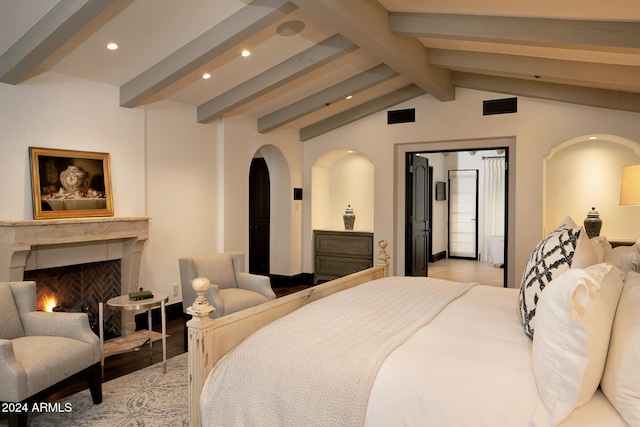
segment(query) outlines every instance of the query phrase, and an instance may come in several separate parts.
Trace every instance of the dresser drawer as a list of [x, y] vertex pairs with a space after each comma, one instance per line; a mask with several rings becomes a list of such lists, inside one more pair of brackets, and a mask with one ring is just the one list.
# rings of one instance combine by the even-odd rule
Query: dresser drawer
[[354, 258], [344, 257], [335, 257], [318, 255], [315, 260], [315, 272], [318, 279], [324, 279], [328, 280], [339, 277], [345, 276], [349, 274], [364, 270], [373, 266], [371, 259]]
[[373, 257], [373, 240], [371, 234], [331, 233], [317, 233], [315, 237], [315, 253], [318, 255], [333, 255], [352, 256]]

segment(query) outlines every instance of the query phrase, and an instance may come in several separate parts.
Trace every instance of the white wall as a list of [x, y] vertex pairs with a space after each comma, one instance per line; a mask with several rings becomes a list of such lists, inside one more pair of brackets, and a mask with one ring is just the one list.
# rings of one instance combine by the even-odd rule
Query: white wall
[[198, 124], [194, 119], [196, 108], [173, 102], [159, 102], [145, 107], [146, 115], [145, 125], [146, 135], [144, 140], [146, 169], [145, 189], [146, 215], [151, 216], [149, 241], [144, 251], [145, 287], [170, 295], [170, 303], [181, 301], [181, 295], [172, 296], [173, 284], [180, 284], [178, 258], [188, 256], [218, 252], [220, 248], [218, 233], [218, 190], [220, 178], [221, 159], [218, 153], [217, 124], [207, 125]]
[[[452, 148], [465, 148], [461, 141], [480, 140], [484, 138], [505, 138], [514, 141], [510, 150], [513, 160], [510, 166], [515, 168], [515, 194], [509, 199], [514, 206], [510, 221], [515, 228], [515, 244], [509, 247], [514, 261], [510, 263], [508, 282], [512, 286], [519, 280], [525, 263], [532, 249], [542, 235], [542, 159], [554, 146], [579, 135], [590, 133], [606, 133], [636, 140], [640, 139], [640, 114], [624, 112], [519, 97], [518, 113], [489, 116], [482, 116], [482, 100], [505, 97], [503, 95], [463, 89], [456, 89], [456, 101], [441, 103], [427, 94], [393, 108], [416, 108], [416, 123], [386, 125], [386, 112], [379, 113], [306, 142], [304, 152], [305, 184], [310, 178], [309, 170], [317, 158], [330, 151], [348, 148], [357, 150], [368, 156], [375, 165], [375, 239], [387, 239], [395, 273], [404, 263], [401, 242], [403, 225], [401, 217], [395, 214], [397, 205], [396, 189], [401, 185], [397, 147], [409, 146], [413, 149], [431, 151]], [[311, 245], [310, 223], [303, 220], [303, 249]], [[629, 238], [640, 238], [640, 229], [630, 224], [628, 230]], [[311, 254], [306, 252], [303, 267], [311, 267]]]
[[139, 216], [145, 214], [144, 111], [118, 108], [119, 98], [118, 88], [68, 77], [54, 73], [44, 73], [16, 86], [0, 84], [0, 179], [4, 186], [2, 201], [0, 205], [0, 220], [18, 220], [33, 219], [28, 147], [59, 148], [110, 153], [114, 210], [118, 216]]
[[[304, 208], [299, 201], [293, 201], [293, 188], [302, 186], [302, 172], [301, 168], [302, 146], [295, 131], [286, 131], [265, 135], [256, 133], [256, 120], [248, 117], [237, 116], [225, 120], [221, 124], [220, 140], [223, 145], [223, 158], [224, 176], [222, 186], [224, 204], [218, 208], [222, 210], [224, 228], [222, 231], [225, 250], [248, 252], [248, 180], [251, 161], [257, 151], [264, 154], [271, 177], [277, 177], [281, 185], [271, 186], [271, 245], [270, 270], [271, 274], [293, 275], [301, 272], [300, 224]], [[263, 150], [267, 146], [271, 146], [270, 150]]]
[[140, 282], [143, 287], [170, 295], [170, 303], [181, 301], [181, 296], [173, 297], [172, 285], [179, 282], [177, 258], [202, 250], [214, 250], [218, 247], [217, 224], [217, 171], [219, 167], [217, 137], [217, 125], [198, 125], [195, 121], [195, 108], [175, 103], [163, 102], [136, 109], [120, 108], [118, 88], [54, 73], [45, 73], [16, 86], [0, 84], [0, 127], [3, 139], [0, 145], [0, 179], [11, 184], [5, 193], [0, 208], [0, 220], [33, 219], [28, 158], [28, 146], [107, 152], [110, 156], [115, 216], [151, 216], [150, 237], [143, 253]]

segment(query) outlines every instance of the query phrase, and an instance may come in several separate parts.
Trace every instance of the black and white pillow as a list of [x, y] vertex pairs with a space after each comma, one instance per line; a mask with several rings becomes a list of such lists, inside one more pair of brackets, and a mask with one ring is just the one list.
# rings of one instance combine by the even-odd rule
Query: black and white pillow
[[538, 243], [532, 253], [526, 265], [521, 282], [519, 298], [519, 308], [524, 328], [527, 335], [533, 339], [536, 310], [536, 306], [541, 293], [552, 280], [571, 268], [574, 254], [578, 245], [582, 229], [575, 224], [571, 218], [567, 217], [561, 224]]

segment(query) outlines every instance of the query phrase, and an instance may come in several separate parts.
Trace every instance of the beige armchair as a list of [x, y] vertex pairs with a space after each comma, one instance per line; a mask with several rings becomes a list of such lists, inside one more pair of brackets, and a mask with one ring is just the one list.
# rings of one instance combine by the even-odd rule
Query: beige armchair
[[[48, 395], [69, 384], [87, 378], [94, 404], [102, 403], [102, 380], [100, 344], [99, 339], [90, 328], [87, 313], [52, 313], [36, 311], [36, 282], [0, 282], [0, 402], [10, 402], [21, 403], [20, 407], [31, 407], [30, 403], [41, 401]], [[27, 426], [27, 416], [25, 412], [9, 413], [9, 426]]]
[[182, 292], [183, 309], [184, 313], [197, 297], [191, 285], [192, 280], [197, 277], [205, 277], [210, 280], [211, 286], [205, 295], [208, 301], [216, 309], [209, 317], [215, 318], [230, 314], [275, 299], [276, 295], [272, 290], [269, 277], [251, 274], [244, 272], [244, 253], [238, 252], [229, 252], [225, 253], [205, 255], [193, 257], [179, 258], [180, 275]]

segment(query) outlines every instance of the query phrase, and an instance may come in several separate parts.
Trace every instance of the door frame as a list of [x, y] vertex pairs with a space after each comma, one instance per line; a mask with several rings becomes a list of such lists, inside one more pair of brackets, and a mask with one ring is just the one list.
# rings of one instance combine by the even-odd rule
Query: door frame
[[516, 139], [514, 135], [505, 137], [485, 138], [445, 141], [427, 141], [396, 144], [394, 156], [395, 162], [395, 181], [396, 195], [394, 204], [396, 212], [394, 216], [394, 230], [397, 242], [392, 251], [398, 263], [395, 268], [404, 267], [405, 229], [404, 211], [405, 207], [405, 185], [404, 181], [405, 171], [405, 157], [407, 152], [422, 153], [441, 153], [465, 151], [477, 151], [505, 149], [505, 159], [508, 166], [505, 178], [505, 238], [504, 251], [505, 255], [504, 274], [504, 287], [518, 287], [520, 277], [516, 277], [515, 264], [515, 241], [517, 220], [515, 216], [515, 206], [516, 190], [515, 186], [516, 150]]

